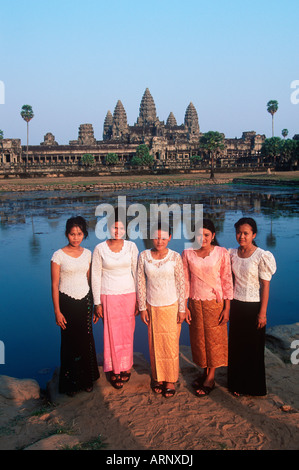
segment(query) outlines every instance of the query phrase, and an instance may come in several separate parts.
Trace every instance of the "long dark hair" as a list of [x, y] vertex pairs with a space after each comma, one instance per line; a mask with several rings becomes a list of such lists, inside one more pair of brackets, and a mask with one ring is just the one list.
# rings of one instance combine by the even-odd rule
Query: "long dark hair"
[[213, 234], [215, 234], [214, 237], [214, 238], [211, 243], [211, 245], [215, 246], [219, 246], [218, 239], [217, 241], [216, 235], [216, 230], [214, 224], [211, 220], [207, 218], [203, 218], [202, 223], [200, 222], [196, 224], [195, 229], [195, 235], [201, 227], [204, 229], [208, 230]]
[[83, 232], [85, 240], [88, 236], [88, 225], [86, 220], [81, 216], [75, 216], [70, 218], [69, 218], [66, 223], [66, 227], [65, 232], [66, 238], [71, 231], [73, 227], [79, 227], [82, 232]]
[[[251, 227], [253, 234], [257, 234], [257, 226], [256, 222], [253, 218], [249, 217], [243, 217], [239, 219], [234, 225], [236, 231], [237, 233], [237, 231], [241, 225], [247, 224]], [[256, 247], [257, 245], [254, 239], [252, 242]]]
[[111, 216], [109, 218], [107, 223], [109, 231], [110, 231], [111, 227], [117, 222], [122, 222], [123, 225], [126, 233], [126, 227], [127, 223], [126, 216], [126, 212], [122, 208], [116, 207], [113, 212]]

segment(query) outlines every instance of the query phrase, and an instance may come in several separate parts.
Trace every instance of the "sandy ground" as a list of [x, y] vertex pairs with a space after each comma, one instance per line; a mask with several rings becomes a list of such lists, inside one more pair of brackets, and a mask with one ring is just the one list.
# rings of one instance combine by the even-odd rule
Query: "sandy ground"
[[[131, 379], [121, 391], [112, 388], [100, 366], [101, 376], [91, 393], [81, 392], [72, 398], [60, 395], [56, 396], [55, 404], [41, 409], [43, 405], [35, 401], [24, 403], [19, 407], [15, 404], [6, 405], [5, 412], [0, 417], [0, 449], [53, 450], [72, 447], [76, 444], [92, 440], [101, 435], [106, 450], [131, 450], [179, 451], [212, 450], [293, 450], [299, 448], [299, 397], [298, 393], [299, 365], [286, 364], [276, 355], [266, 349], [266, 357], [268, 396], [259, 398], [242, 396], [237, 399], [229, 393], [226, 387], [226, 368], [218, 369], [216, 379], [217, 386], [209, 396], [198, 398], [194, 394], [191, 384], [198, 372], [191, 360], [190, 348], [182, 345], [180, 355], [180, 374], [176, 395], [168, 399], [153, 393], [150, 388], [150, 372], [149, 365], [140, 353], [135, 355]], [[52, 391], [58, 385], [54, 378], [52, 382]], [[40, 414], [35, 415], [33, 412], [40, 409]]]

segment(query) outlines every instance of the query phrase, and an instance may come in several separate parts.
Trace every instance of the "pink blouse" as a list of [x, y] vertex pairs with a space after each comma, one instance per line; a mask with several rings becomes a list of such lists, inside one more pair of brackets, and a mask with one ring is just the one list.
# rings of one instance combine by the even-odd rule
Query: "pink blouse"
[[198, 300], [211, 300], [216, 299], [218, 303], [223, 299], [233, 299], [233, 283], [230, 256], [227, 250], [223, 247], [215, 246], [209, 255], [204, 258], [199, 257], [193, 249], [187, 249], [183, 251], [182, 255], [185, 277], [186, 298], [190, 298]]

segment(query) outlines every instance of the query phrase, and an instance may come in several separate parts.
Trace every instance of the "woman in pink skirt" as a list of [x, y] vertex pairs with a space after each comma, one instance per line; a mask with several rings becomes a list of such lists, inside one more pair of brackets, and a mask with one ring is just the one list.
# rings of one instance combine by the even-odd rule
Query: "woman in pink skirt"
[[124, 239], [126, 232], [124, 219], [116, 208], [115, 213], [108, 223], [111, 238], [97, 245], [94, 250], [92, 260], [92, 287], [95, 309], [95, 323], [99, 318], [103, 318], [104, 330], [104, 359], [103, 368], [104, 372], [110, 372], [110, 381], [113, 386], [118, 389], [122, 388], [124, 383], [130, 379], [130, 370], [133, 365], [133, 345], [135, 325], [135, 316], [138, 312], [136, 294], [136, 278], [138, 251], [135, 243]]

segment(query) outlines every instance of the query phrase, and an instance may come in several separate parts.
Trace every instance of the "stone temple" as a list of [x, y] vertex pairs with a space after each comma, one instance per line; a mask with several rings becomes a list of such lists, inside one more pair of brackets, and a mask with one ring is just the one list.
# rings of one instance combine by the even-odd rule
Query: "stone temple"
[[[199, 140], [202, 135], [199, 124], [198, 113], [192, 102], [186, 107], [183, 124], [178, 124], [175, 115], [170, 110], [166, 123], [160, 120], [157, 114], [155, 102], [147, 87], [140, 101], [139, 114], [133, 126], [128, 123], [126, 111], [121, 101], [117, 101], [113, 113], [108, 109], [104, 122], [102, 139], [98, 141], [94, 135], [93, 125], [89, 123], [79, 125], [77, 140], [70, 140], [68, 145], [61, 145], [57, 143], [53, 134], [49, 132], [44, 137], [44, 141], [39, 145], [29, 145], [28, 152], [28, 164], [78, 164], [84, 154], [88, 153], [93, 155], [96, 164], [104, 164], [106, 155], [111, 152], [117, 154], [119, 159], [119, 166], [128, 165], [140, 144], [146, 144], [154, 158], [156, 167], [170, 168], [190, 168], [190, 157], [201, 154]], [[243, 132], [241, 138], [225, 139], [225, 149], [217, 160], [216, 164], [224, 168], [238, 165], [255, 166], [260, 163], [260, 150], [265, 139], [265, 135], [258, 135], [253, 131]], [[25, 161], [26, 155], [26, 146], [21, 146], [20, 139], [3, 139], [2, 163], [20, 163]]]

